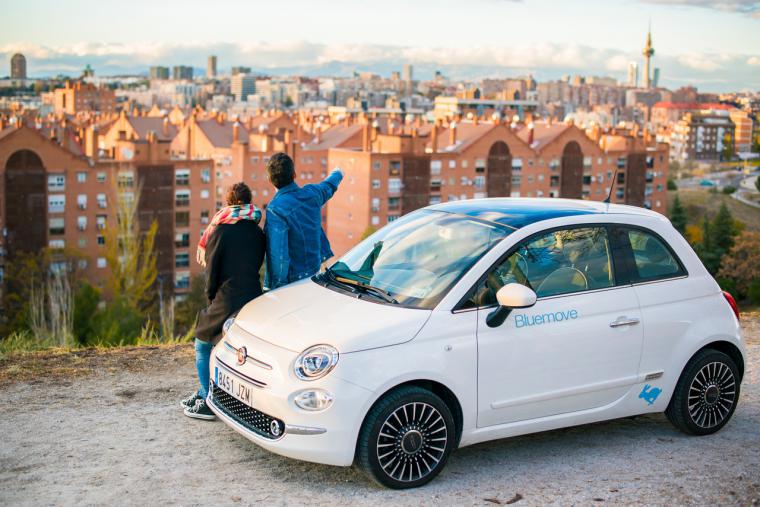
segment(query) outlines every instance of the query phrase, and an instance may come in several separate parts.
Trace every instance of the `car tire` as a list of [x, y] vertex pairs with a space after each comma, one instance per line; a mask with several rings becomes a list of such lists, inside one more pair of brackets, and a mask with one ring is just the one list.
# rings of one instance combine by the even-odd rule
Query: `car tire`
[[665, 413], [673, 425], [685, 433], [692, 435], [707, 435], [717, 432], [729, 421], [737, 405], [740, 391], [740, 376], [735, 363], [728, 355], [713, 349], [702, 349], [688, 363], [681, 374], [672, 397]]
[[373, 406], [364, 420], [357, 443], [357, 464], [376, 483], [394, 489], [404, 489], [417, 487], [427, 483], [437, 476], [446, 464], [456, 438], [456, 428], [450, 409], [442, 399], [428, 390], [415, 386], [402, 386], [388, 393]]

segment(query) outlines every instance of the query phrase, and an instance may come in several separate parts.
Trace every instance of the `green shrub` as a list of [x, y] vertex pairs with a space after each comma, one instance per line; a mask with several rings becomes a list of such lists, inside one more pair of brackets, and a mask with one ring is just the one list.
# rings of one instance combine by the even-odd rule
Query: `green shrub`
[[670, 191], [674, 191], [678, 190], [677, 184], [675, 182], [672, 178], [668, 178], [667, 183], [667, 190]]
[[87, 282], [83, 282], [75, 294], [74, 301], [73, 327], [74, 335], [78, 343], [82, 345], [89, 343], [93, 340], [93, 323], [97, 319], [98, 309], [98, 305], [100, 301], [100, 291]]
[[749, 284], [748, 292], [747, 296], [751, 303], [756, 304], [760, 304], [760, 279], [756, 279]]
[[723, 187], [722, 192], [725, 194], [729, 195], [734, 193], [737, 189], [736, 187], [731, 185], [726, 185], [728, 186]]

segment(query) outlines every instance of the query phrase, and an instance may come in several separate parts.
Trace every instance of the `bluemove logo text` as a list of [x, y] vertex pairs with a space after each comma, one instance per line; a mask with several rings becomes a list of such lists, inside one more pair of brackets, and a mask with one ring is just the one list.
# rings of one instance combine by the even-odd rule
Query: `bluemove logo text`
[[529, 315], [521, 314], [515, 315], [515, 324], [517, 328], [547, 324], [559, 322], [576, 319], [579, 317], [577, 310], [572, 309], [570, 310], [553, 312], [534, 315]]

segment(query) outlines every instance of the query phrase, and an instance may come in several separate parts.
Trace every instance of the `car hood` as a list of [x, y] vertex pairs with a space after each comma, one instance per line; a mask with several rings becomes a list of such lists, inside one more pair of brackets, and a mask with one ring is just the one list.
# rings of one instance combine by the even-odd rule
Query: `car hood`
[[398, 344], [411, 340], [419, 331], [430, 316], [431, 311], [406, 308], [363, 300], [332, 290], [307, 279], [266, 293], [245, 305], [236, 317], [235, 324], [245, 331], [271, 343], [299, 353], [311, 345], [328, 344], [335, 346], [341, 353], [346, 353]]

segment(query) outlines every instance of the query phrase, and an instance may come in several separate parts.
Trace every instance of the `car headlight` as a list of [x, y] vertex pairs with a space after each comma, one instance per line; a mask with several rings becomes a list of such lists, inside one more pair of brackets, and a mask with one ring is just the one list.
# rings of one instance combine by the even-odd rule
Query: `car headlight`
[[301, 409], [309, 411], [321, 411], [330, 407], [333, 401], [333, 396], [330, 392], [320, 389], [315, 389], [311, 390], [303, 390], [294, 397], [294, 403]]
[[329, 345], [315, 345], [303, 351], [297, 358], [294, 365], [294, 371], [297, 377], [302, 380], [309, 381], [318, 379], [326, 375], [334, 368], [338, 361], [339, 355], [338, 350]]
[[223, 325], [222, 332], [222, 336], [225, 336], [234, 323], [235, 319], [233, 317], [226, 320]]

